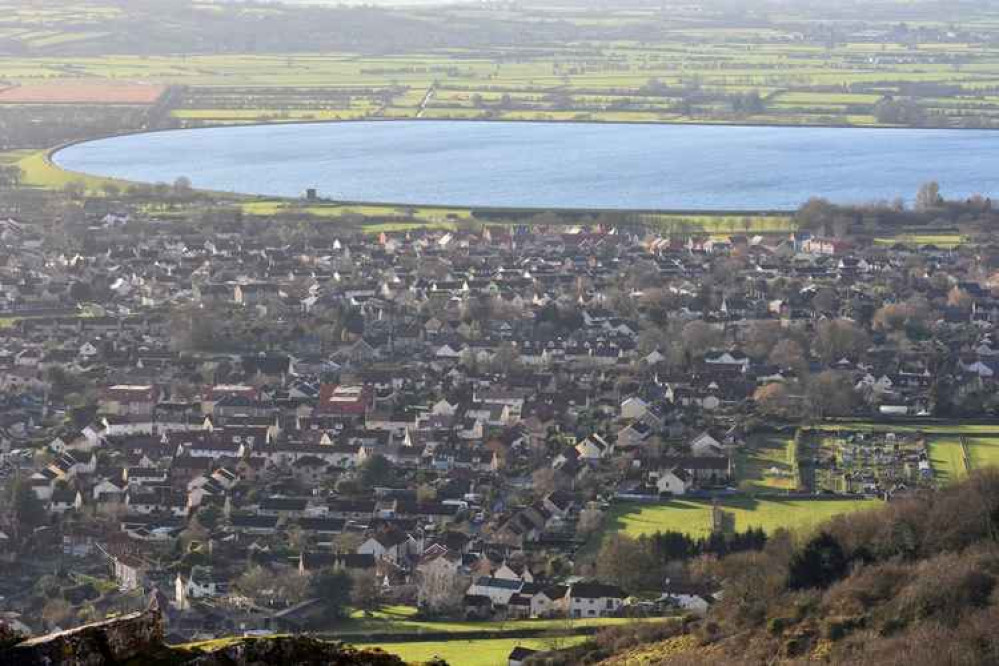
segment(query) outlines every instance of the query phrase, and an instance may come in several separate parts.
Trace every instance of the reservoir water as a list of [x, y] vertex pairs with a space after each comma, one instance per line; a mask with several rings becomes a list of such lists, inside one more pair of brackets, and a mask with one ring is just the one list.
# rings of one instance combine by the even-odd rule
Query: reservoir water
[[210, 128], [131, 135], [81, 143], [57, 152], [55, 163], [73, 171], [143, 182], [171, 182], [184, 175], [198, 188], [262, 195], [296, 197], [315, 187], [321, 196], [342, 201], [501, 207], [702, 210], [791, 210], [813, 195], [849, 204], [902, 197], [911, 200], [920, 184], [935, 179], [946, 197], [999, 194], [999, 133], [987, 131], [558, 123], [425, 121], [370, 121]]

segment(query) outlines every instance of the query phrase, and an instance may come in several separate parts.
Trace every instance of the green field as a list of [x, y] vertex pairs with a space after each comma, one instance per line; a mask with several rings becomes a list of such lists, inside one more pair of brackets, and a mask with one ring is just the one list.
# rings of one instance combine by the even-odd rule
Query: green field
[[737, 452], [735, 460], [736, 473], [741, 489], [748, 491], [768, 491], [795, 490], [797, 486], [797, 479], [795, 474], [794, 455], [791, 435], [786, 436], [772, 435], [752, 437], [748, 443]]
[[[735, 530], [742, 531], [751, 528], [761, 528], [769, 533], [779, 529], [809, 529], [835, 516], [854, 511], [878, 506], [879, 502], [869, 500], [827, 499], [808, 500], [804, 499], [757, 499], [744, 497], [726, 499], [719, 502], [719, 507], [735, 516]], [[692, 537], [705, 537], [710, 534], [712, 525], [712, 502], [705, 500], [674, 500], [663, 504], [647, 505], [626, 503], [614, 506], [609, 523], [608, 531], [622, 531], [632, 537], [663, 531], [675, 531], [684, 533]]]
[[875, 243], [881, 245], [892, 245], [899, 244], [920, 247], [931, 245], [943, 249], [953, 249], [968, 241], [966, 237], [959, 234], [901, 234], [896, 236], [875, 239]]
[[953, 422], [928, 421], [924, 423], [915, 424], [907, 423], [902, 424], [876, 423], [864, 421], [827, 421], [822, 423], [820, 429], [827, 431], [846, 431], [910, 433], [922, 432], [929, 435], [942, 433], [950, 435], [961, 435], [971, 437], [982, 434], [999, 433], [999, 423], [991, 424], [968, 424], [957, 421]]
[[[512, 631], [523, 630], [560, 631], [568, 628], [567, 621], [563, 619], [531, 619], [506, 621], [502, 623], [455, 621], [437, 621], [416, 619], [417, 609], [410, 606], [390, 606], [381, 609], [366, 617], [363, 613], [355, 612], [350, 619], [337, 626], [337, 634], [357, 634], [447, 632], [457, 634], [482, 631]], [[657, 621], [657, 619], [613, 618], [583, 618], [571, 621], [571, 628], [613, 626], [638, 622]]]
[[576, 636], [553, 639], [495, 639], [464, 641], [456, 640], [437, 642], [419, 642], [357, 645], [360, 647], [377, 647], [389, 653], [397, 655], [410, 663], [421, 663], [437, 658], [443, 659], [453, 666], [506, 666], [509, 653], [517, 646], [543, 651], [551, 648], [554, 640], [557, 647], [563, 648], [582, 643], [587, 637]]
[[980, 469], [984, 467], [996, 466], [999, 465], [999, 438], [969, 438], [967, 441], [969, 451], [970, 461], [972, 469]]
[[948, 484], [958, 482], [968, 474], [964, 464], [960, 441], [956, 438], [934, 438], [929, 445], [930, 455], [930, 460], [936, 479], [943, 484]]

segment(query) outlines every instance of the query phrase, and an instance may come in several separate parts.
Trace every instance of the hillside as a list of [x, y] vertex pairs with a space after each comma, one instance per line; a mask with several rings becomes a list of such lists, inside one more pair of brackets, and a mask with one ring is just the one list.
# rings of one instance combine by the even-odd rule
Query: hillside
[[771, 539], [763, 551], [732, 555], [710, 566], [708, 575], [721, 585], [722, 594], [705, 619], [690, 624], [685, 635], [611, 651], [598, 641], [565, 653], [563, 663], [600, 663], [610, 666], [725, 664], [802, 664], [807, 663], [927, 666], [995, 664], [999, 655], [999, 640], [993, 630], [999, 620], [999, 471], [989, 470], [942, 491], [917, 494], [879, 509], [837, 517], [809, 535], [785, 535]]

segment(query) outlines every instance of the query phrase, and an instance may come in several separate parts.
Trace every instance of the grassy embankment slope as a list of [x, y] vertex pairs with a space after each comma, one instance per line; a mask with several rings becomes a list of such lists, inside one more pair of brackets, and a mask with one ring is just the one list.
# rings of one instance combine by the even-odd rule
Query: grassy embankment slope
[[[887, 666], [936, 666], [940, 664], [992, 664], [999, 649], [994, 627], [999, 615], [999, 552], [995, 536], [999, 527], [999, 472], [991, 468], [938, 491], [924, 491], [919, 497], [899, 500], [876, 511], [850, 514], [823, 525], [822, 536], [795, 539], [793, 543], [724, 558], [717, 566], [725, 592], [704, 621], [691, 627], [687, 635], [623, 651], [602, 662], [608, 666], [644, 665], [683, 666], [706, 663], [761, 664], [877, 664]], [[582, 652], [569, 655], [565, 665], [585, 656]]]

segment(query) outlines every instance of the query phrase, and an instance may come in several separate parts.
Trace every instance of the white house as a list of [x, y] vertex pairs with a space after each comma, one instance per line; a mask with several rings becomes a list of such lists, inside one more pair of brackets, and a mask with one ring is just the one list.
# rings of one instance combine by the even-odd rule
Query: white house
[[467, 594], [488, 597], [494, 605], [505, 606], [509, 603], [511, 597], [519, 591], [523, 585], [523, 582], [519, 580], [508, 580], [491, 577], [480, 577], [468, 589]]
[[642, 418], [649, 409], [648, 403], [640, 397], [630, 397], [620, 404], [620, 415], [622, 419], [636, 420]]
[[691, 441], [690, 446], [692, 455], [698, 457], [706, 456], [711, 457], [723, 457], [726, 455], [722, 444], [709, 433], [705, 431]]
[[581, 459], [589, 461], [596, 461], [601, 459], [612, 452], [613, 448], [605, 439], [598, 434], [594, 433], [577, 444], [575, 448]]
[[541, 617], [541, 618], [564, 614], [566, 611], [566, 595], [569, 587], [558, 585], [543, 589], [531, 597], [530, 616], [536, 618]]
[[656, 484], [659, 493], [669, 493], [673, 495], [684, 495], [693, 485], [693, 476], [678, 466], [660, 474]]
[[399, 531], [394, 531], [383, 532], [370, 537], [358, 547], [357, 553], [371, 555], [377, 560], [387, 560], [397, 564], [402, 562], [409, 555], [417, 552], [418, 544], [412, 536]]
[[574, 618], [601, 617], [614, 615], [622, 606], [625, 596], [624, 592], [616, 586], [599, 583], [575, 583], [567, 590], [569, 615]]

